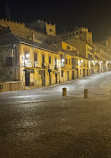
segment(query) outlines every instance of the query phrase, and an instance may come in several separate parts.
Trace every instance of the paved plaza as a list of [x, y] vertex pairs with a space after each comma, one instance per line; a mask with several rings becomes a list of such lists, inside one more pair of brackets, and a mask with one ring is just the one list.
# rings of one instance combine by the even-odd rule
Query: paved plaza
[[[111, 88], [111, 72], [104, 72], [106, 73], [95, 74], [89, 77], [78, 79], [64, 83], [59, 85], [55, 85], [48, 87], [12, 92], [1, 93], [0, 96], [0, 158], [110, 158], [111, 156], [111, 96], [110, 92]], [[62, 96], [62, 89], [63, 87], [67, 88], [67, 96], [65, 97]], [[84, 89], [88, 89], [88, 99], [84, 99]]]

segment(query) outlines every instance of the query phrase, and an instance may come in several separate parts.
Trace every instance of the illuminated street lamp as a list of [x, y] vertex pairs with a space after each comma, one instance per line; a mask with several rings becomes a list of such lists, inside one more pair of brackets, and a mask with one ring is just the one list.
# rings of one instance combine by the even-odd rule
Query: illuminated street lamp
[[26, 53], [25, 55], [25, 59], [28, 59], [30, 56], [30, 54]]
[[63, 59], [60, 61], [64, 62], [66, 60]]

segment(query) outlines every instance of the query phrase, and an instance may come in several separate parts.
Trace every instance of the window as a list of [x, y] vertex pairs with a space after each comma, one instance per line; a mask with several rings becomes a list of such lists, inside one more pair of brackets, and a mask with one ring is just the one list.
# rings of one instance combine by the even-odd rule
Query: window
[[70, 50], [70, 46], [67, 46], [67, 49]]
[[66, 59], [66, 65], [67, 63], [67, 57]]
[[60, 54], [60, 57], [61, 63], [64, 63], [65, 61], [63, 57], [63, 54]]
[[63, 56], [64, 55], [60, 54], [60, 58], [62, 61]]
[[61, 70], [61, 77], [63, 77], [63, 70]]
[[42, 68], [45, 69], [45, 64], [44, 66], [45, 60], [45, 55], [42, 55]]
[[90, 54], [88, 54], [88, 59], [92, 59], [92, 55]]
[[84, 68], [86, 65], [85, 60], [84, 62]]
[[81, 68], [80, 70], [80, 76], [81, 74]]
[[13, 57], [6, 57], [6, 66], [13, 66]]
[[49, 56], [49, 62], [51, 65], [51, 56]]
[[37, 61], [37, 53], [34, 53], [34, 61]]
[[76, 64], [75, 63], [75, 59], [73, 57], [72, 59], [72, 65]]
[[57, 58], [54, 59], [55, 64], [54, 69], [57, 70]]
[[69, 66], [71, 63], [70, 62], [70, 58], [69, 61]]
[[89, 67], [89, 62], [87, 60], [87, 67]]
[[51, 32], [53, 32], [51, 28], [50, 31]]

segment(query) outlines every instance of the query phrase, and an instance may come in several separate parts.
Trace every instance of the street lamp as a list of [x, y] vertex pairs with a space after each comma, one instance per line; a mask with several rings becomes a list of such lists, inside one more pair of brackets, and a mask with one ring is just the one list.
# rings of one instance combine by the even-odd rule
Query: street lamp
[[64, 62], [66, 60], [63, 59], [60, 61]]
[[30, 54], [26, 53], [25, 55], [25, 59], [28, 59], [30, 56]]

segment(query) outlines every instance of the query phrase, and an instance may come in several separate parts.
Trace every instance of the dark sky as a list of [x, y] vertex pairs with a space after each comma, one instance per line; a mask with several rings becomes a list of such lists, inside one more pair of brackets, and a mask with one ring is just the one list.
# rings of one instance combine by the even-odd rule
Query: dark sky
[[[43, 0], [0, 0], [2, 4], [3, 7], [5, 3], [5, 1], [7, 1], [10, 8], [11, 15], [11, 19], [27, 23], [35, 21], [39, 19], [45, 21], [55, 23], [59, 29], [59, 31], [62, 30], [68, 31], [72, 30], [75, 26], [85, 26], [89, 28], [89, 30], [93, 32], [93, 38], [97, 40], [104, 40], [106, 37], [111, 35], [111, 2], [106, 0], [107, 1], [93, 0], [94, 1], [88, 0], [71, 0], [63, 1], [57, 0], [55, 1]], [[3, 11], [2, 11], [0, 16], [4, 17]], [[7, 11], [7, 9], [5, 9], [5, 14]], [[7, 8], [9, 7], [4, 7]]]

